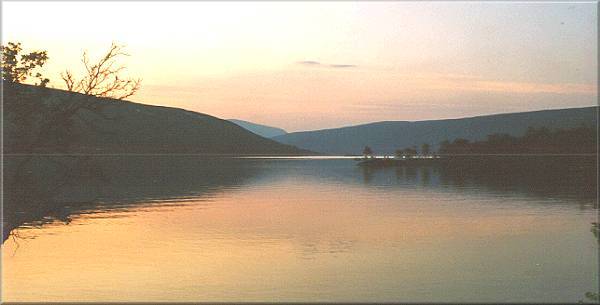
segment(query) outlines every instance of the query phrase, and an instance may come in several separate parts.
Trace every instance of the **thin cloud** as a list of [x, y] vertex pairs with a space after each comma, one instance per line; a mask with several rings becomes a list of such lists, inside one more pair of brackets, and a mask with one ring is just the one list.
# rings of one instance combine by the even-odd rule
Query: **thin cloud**
[[328, 65], [329, 67], [336, 68], [353, 68], [357, 67], [356, 65], [348, 64], [332, 64]]
[[323, 63], [316, 61], [312, 61], [309, 60], [305, 61], [300, 61], [296, 63], [304, 66], [317, 67], [326, 67], [339, 69], [340, 68], [355, 68], [359, 66], [352, 64], [333, 64]]
[[321, 63], [316, 61], [298, 61], [300, 62], [296, 62], [301, 65], [312, 66], [317, 66], [321, 65]]
[[558, 83], [528, 82], [493, 80], [480, 76], [472, 75], [436, 73], [430, 73], [418, 74], [413, 75], [409, 74], [398, 74], [398, 77], [405, 78], [405, 83], [409, 83], [419, 90], [432, 89], [455, 91], [488, 92], [512, 93], [525, 94], [558, 94], [597, 95], [599, 90], [595, 84], [575, 83]]
[[482, 80], [452, 81], [453, 80], [443, 80], [434, 82], [430, 85], [439, 89], [445, 89], [467, 91], [503, 92], [508, 93], [531, 94], [569, 94], [592, 95], [597, 95], [597, 87], [592, 84], [555, 83], [514, 82], [506, 81]]

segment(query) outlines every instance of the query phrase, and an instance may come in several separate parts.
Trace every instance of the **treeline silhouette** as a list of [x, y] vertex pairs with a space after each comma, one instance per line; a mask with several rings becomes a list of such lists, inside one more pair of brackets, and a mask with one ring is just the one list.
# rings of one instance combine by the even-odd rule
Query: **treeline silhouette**
[[526, 133], [521, 137], [516, 137], [506, 134], [494, 134], [488, 135], [486, 140], [472, 142], [466, 139], [460, 138], [456, 139], [452, 142], [446, 141], [440, 143], [439, 154], [529, 154], [550, 153], [555, 154], [578, 153], [583, 153], [588, 154], [597, 153], [597, 132], [595, 128], [587, 126], [581, 126], [576, 128], [551, 130], [545, 127], [535, 128], [530, 126]]

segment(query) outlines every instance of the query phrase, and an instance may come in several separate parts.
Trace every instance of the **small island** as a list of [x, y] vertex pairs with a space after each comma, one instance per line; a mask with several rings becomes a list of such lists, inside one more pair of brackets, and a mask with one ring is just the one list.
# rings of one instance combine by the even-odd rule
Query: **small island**
[[440, 162], [445, 159], [441, 156], [431, 152], [429, 144], [422, 144], [420, 153], [415, 146], [409, 148], [396, 150], [395, 154], [393, 157], [386, 155], [379, 157], [375, 156], [372, 149], [367, 145], [363, 150], [363, 158], [357, 158], [354, 160], [361, 161], [356, 164], [360, 166], [379, 167], [386, 167], [412, 164], [417, 165], [422, 165]]
[[506, 134], [489, 134], [485, 140], [471, 141], [461, 138], [455, 139], [451, 142], [447, 140], [439, 143], [437, 152], [432, 152], [429, 144], [422, 144], [419, 151], [416, 146], [396, 150], [394, 156], [375, 156], [372, 148], [366, 145], [363, 151], [363, 158], [355, 158], [358, 166], [381, 167], [408, 165], [420, 165], [443, 164], [450, 160], [482, 160], [488, 163], [495, 157], [504, 157], [503, 160], [527, 157], [528, 159], [548, 156], [587, 155], [592, 156], [597, 154], [597, 134], [595, 129], [590, 126], [582, 125], [578, 127], [563, 129], [550, 129], [546, 127], [531, 127], [521, 136], [517, 137]]

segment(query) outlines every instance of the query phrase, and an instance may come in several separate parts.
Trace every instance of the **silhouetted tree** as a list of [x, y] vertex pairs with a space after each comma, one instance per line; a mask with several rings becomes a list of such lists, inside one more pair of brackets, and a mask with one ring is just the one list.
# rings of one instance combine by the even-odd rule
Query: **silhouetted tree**
[[363, 150], [363, 155], [365, 158], [372, 157], [373, 153], [372, 149], [368, 146], [365, 146]]
[[405, 155], [405, 151], [402, 149], [397, 149], [395, 152], [395, 157], [403, 157]]
[[442, 142], [440, 146], [440, 153], [449, 154], [462, 154], [469, 153], [470, 151], [470, 144], [469, 140], [461, 138], [457, 138], [452, 142], [451, 143], [447, 141]]
[[21, 54], [22, 50], [21, 43], [17, 42], [7, 42], [9, 44], [0, 46], [2, 75], [2, 80], [8, 82], [22, 83], [26, 82], [28, 78], [32, 77], [40, 80], [34, 85], [45, 87], [49, 80], [48, 78], [44, 78], [40, 72], [33, 72], [37, 69], [42, 67], [46, 62], [48, 60], [47, 51], [36, 51], [25, 54]]
[[440, 145], [439, 150], [438, 148], [439, 153], [448, 153], [451, 143], [447, 140], [445, 140], [441, 142]]
[[421, 154], [426, 155], [430, 153], [430, 145], [426, 143], [425, 143], [421, 145]]
[[[6, 88], [5, 93], [6, 116], [10, 120], [9, 128], [19, 135], [12, 137], [18, 139], [17, 144], [10, 148], [22, 153], [30, 153], [37, 149], [52, 147], [60, 151], [66, 152], [68, 147], [77, 140], [77, 135], [73, 132], [76, 119], [82, 126], [99, 131], [97, 127], [90, 122], [89, 117], [83, 117], [84, 112], [106, 119], [113, 119], [104, 114], [103, 109], [108, 103], [100, 99], [88, 97], [90, 96], [123, 99], [136, 93], [140, 86], [141, 79], [124, 79], [120, 74], [126, 67], [117, 64], [117, 60], [121, 57], [127, 55], [120, 46], [113, 43], [107, 53], [95, 64], [91, 64], [85, 51], [82, 61], [83, 61], [87, 74], [77, 81], [69, 71], [62, 74], [68, 90], [85, 94], [83, 95], [62, 95], [60, 100], [53, 96], [46, 90], [13, 86]], [[37, 52], [47, 58], [45, 52]], [[15, 50], [15, 45], [10, 50]]]
[[98, 97], [107, 97], [117, 99], [124, 99], [133, 95], [139, 90], [141, 83], [141, 79], [124, 78], [119, 74], [125, 70], [125, 66], [116, 65], [116, 60], [121, 57], [130, 55], [124, 52], [124, 47], [113, 42], [107, 53], [103, 56], [95, 63], [91, 63], [85, 50], [82, 56], [82, 62], [87, 73], [77, 80], [69, 70], [60, 74], [68, 90]]
[[417, 151], [416, 146], [415, 146], [408, 148], [404, 149], [404, 153], [407, 155], [412, 156], [417, 155], [418, 152]]
[[577, 128], [551, 130], [545, 127], [538, 128], [530, 127], [522, 137], [514, 137], [507, 134], [490, 134], [485, 141], [480, 141], [470, 142], [465, 139], [456, 139], [451, 143], [447, 141], [440, 143], [440, 153], [449, 154], [520, 154], [543, 153], [593, 153], [597, 152], [597, 133], [595, 128], [585, 126], [575, 127]]
[[[118, 75], [125, 67], [115, 67], [115, 58], [124, 54], [119, 46], [113, 45], [106, 55], [96, 64], [91, 64], [85, 55], [84, 62], [88, 74], [77, 82], [69, 72], [67, 86], [69, 90], [89, 94], [56, 94], [46, 88], [17, 84], [32, 75], [31, 71], [45, 63], [47, 56], [46, 52], [35, 52], [25, 57], [25, 61], [17, 59], [20, 49], [20, 44], [11, 44], [2, 48], [2, 70], [3, 79], [7, 80], [4, 87], [4, 117], [5, 138], [10, 140], [5, 147], [5, 151], [24, 154], [15, 167], [12, 183], [8, 188], [25, 184], [31, 172], [28, 168], [34, 159], [45, 158], [35, 152], [69, 152], [69, 147], [77, 143], [77, 139], [82, 135], [74, 127], [77, 123], [84, 128], [91, 128], [104, 134], [90, 120], [90, 115], [98, 116], [104, 119], [115, 119], [103, 113], [103, 106], [110, 104], [101, 99], [88, 96], [125, 98], [135, 93], [139, 88], [140, 80], [124, 80]], [[48, 81], [42, 81], [43, 86]], [[34, 75], [39, 78], [39, 73]]]

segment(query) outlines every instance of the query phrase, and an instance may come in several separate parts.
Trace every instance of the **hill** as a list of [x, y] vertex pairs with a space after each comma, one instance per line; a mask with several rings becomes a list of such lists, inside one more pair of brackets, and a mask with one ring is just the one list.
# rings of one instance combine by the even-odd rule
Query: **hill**
[[126, 101], [96, 97], [54, 89], [11, 83], [4, 83], [4, 153], [107, 153], [111, 154], [128, 153], [190, 153], [213, 154], [254, 155], [276, 154], [281, 155], [291, 155], [306, 154], [305, 151], [261, 137], [231, 122], [205, 114], [175, 108], [146, 105]]
[[287, 133], [286, 131], [280, 128], [259, 124], [254, 123], [242, 120], [234, 119], [229, 119], [228, 121], [232, 122], [241, 127], [247, 130], [266, 138], [271, 138], [277, 136], [283, 135]]
[[467, 118], [421, 121], [387, 121], [340, 128], [301, 132], [295, 132], [272, 138], [279, 142], [318, 152], [330, 154], [360, 154], [366, 145], [370, 146], [376, 154], [392, 154], [396, 149], [429, 143], [433, 149], [437, 149], [440, 143], [445, 140], [452, 141], [458, 138], [462, 138], [473, 141], [486, 139], [487, 135], [498, 133], [504, 133], [514, 136], [523, 136], [529, 127], [546, 127], [552, 129], [563, 128], [572, 128], [584, 125], [593, 127], [597, 127], [597, 119], [598, 107], [585, 107], [554, 110], [548, 110], [480, 116]]

